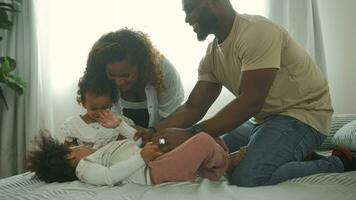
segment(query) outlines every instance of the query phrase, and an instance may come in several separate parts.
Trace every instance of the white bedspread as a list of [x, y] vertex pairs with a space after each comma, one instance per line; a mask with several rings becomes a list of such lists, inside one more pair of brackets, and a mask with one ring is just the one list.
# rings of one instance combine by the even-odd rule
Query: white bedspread
[[205, 179], [201, 179], [194, 183], [187, 182], [162, 184], [154, 186], [147, 186], [130, 184], [112, 187], [105, 186], [101, 187], [85, 184], [77, 181], [66, 183], [58, 183], [46, 184], [35, 179], [31, 179], [32, 173], [25, 173], [0, 180], [0, 200], [63, 200], [67, 199], [74, 200], [138, 200], [142, 199], [153, 200], [200, 200], [212, 200], [217, 199], [222, 200], [226, 199], [247, 200], [347, 200], [356, 200], [356, 172], [350, 172], [348, 173], [318, 174], [302, 178], [295, 179], [273, 186], [268, 186], [249, 188], [230, 186], [224, 178], [218, 182], [213, 182]]

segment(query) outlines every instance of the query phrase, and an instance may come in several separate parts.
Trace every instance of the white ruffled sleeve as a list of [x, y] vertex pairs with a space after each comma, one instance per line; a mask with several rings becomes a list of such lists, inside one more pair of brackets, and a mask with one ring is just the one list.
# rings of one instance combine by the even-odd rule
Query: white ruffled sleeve
[[164, 118], [168, 117], [171, 114], [183, 103], [184, 97], [184, 91], [179, 74], [174, 67], [167, 59], [163, 59], [161, 62], [161, 67], [162, 73], [165, 83], [166, 90], [160, 95], [158, 96], [159, 110], [159, 114]]
[[66, 119], [64, 123], [61, 126], [56, 136], [59, 140], [61, 142], [73, 142], [76, 138], [73, 134], [75, 131], [74, 132], [73, 127], [71, 122], [71, 118], [67, 119]]
[[140, 138], [136, 141], [134, 141], [134, 137], [134, 136], [137, 131], [136, 129], [135, 129], [124, 121], [123, 119], [120, 124], [116, 129], [119, 133], [119, 134], [132, 141], [133, 141], [139, 146], [142, 144], [142, 139]]

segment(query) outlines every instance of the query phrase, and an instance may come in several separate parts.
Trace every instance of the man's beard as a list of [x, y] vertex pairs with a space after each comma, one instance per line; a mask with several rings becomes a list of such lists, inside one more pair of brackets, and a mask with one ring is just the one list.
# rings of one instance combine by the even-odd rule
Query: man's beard
[[216, 31], [218, 28], [218, 18], [212, 13], [208, 10], [206, 9], [202, 11], [199, 18], [198, 25], [199, 29], [197, 31], [197, 39], [200, 41], [204, 41], [207, 37], [210, 34], [216, 32]]

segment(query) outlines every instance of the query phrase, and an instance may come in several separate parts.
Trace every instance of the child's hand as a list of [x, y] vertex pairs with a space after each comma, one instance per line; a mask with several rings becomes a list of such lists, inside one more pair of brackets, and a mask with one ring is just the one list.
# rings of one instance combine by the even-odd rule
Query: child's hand
[[121, 122], [122, 119], [117, 116], [110, 110], [105, 110], [100, 113], [98, 118], [97, 120], [103, 127], [110, 128], [115, 128], [119, 126]]
[[163, 154], [159, 149], [159, 147], [151, 142], [148, 142], [143, 148], [141, 151], [141, 156], [146, 163], [147, 163], [152, 160], [153, 160]]

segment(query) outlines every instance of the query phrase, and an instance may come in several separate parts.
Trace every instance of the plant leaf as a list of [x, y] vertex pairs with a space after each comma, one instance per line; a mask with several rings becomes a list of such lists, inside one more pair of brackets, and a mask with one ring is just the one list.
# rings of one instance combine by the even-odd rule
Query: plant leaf
[[26, 83], [21, 77], [11, 74], [9, 74], [8, 81], [9, 82], [13, 83], [17, 85], [23, 89], [26, 87]]
[[0, 29], [5, 29], [9, 30], [12, 26], [13, 24], [9, 19], [8, 15], [5, 10], [1, 9], [0, 10]]
[[3, 91], [1, 87], [0, 88], [0, 99], [4, 102], [6, 109], [8, 109], [8, 105], [5, 97]]
[[19, 7], [21, 4], [20, 2], [6, 3], [0, 2], [0, 10], [3, 10], [11, 12], [20, 12], [20, 11], [16, 9], [14, 5], [17, 4]]
[[8, 7], [6, 8], [13, 8], [14, 10], [14, 6], [10, 3], [0, 2], [0, 8], [4, 7], [4, 8]]
[[9, 82], [8, 81], [7, 86], [12, 89], [20, 96], [23, 94], [24, 88], [20, 85], [13, 82]]
[[16, 68], [16, 61], [13, 59], [7, 56], [3, 57], [0, 57], [0, 62], [2, 65], [5, 61], [5, 59], [7, 59], [9, 63], [11, 69], [9, 70], [12, 71]]
[[7, 77], [6, 79], [7, 75], [6, 73], [5, 75], [6, 68], [5, 70], [5, 65], [3, 64], [1, 64], [0, 71], [0, 82], [4, 82], [5, 84]]
[[1, 65], [2, 63], [0, 70], [1, 68], [0, 73], [1, 75], [0, 76], [3, 75], [5, 77], [9, 76], [8, 75], [11, 71], [11, 66], [9, 61], [7, 57], [2, 58], [5, 60], [2, 61], [1, 59]]
[[0, 63], [2, 64], [0, 70], [0, 83], [2, 83], [7, 86], [13, 89], [20, 95], [22, 94], [25, 87], [26, 87], [26, 83], [20, 77], [10, 73], [14, 68], [15, 67], [11, 68], [10, 63], [10, 62], [14, 65], [15, 65], [15, 61], [12, 59], [8, 57], [4, 57], [0, 58]]

